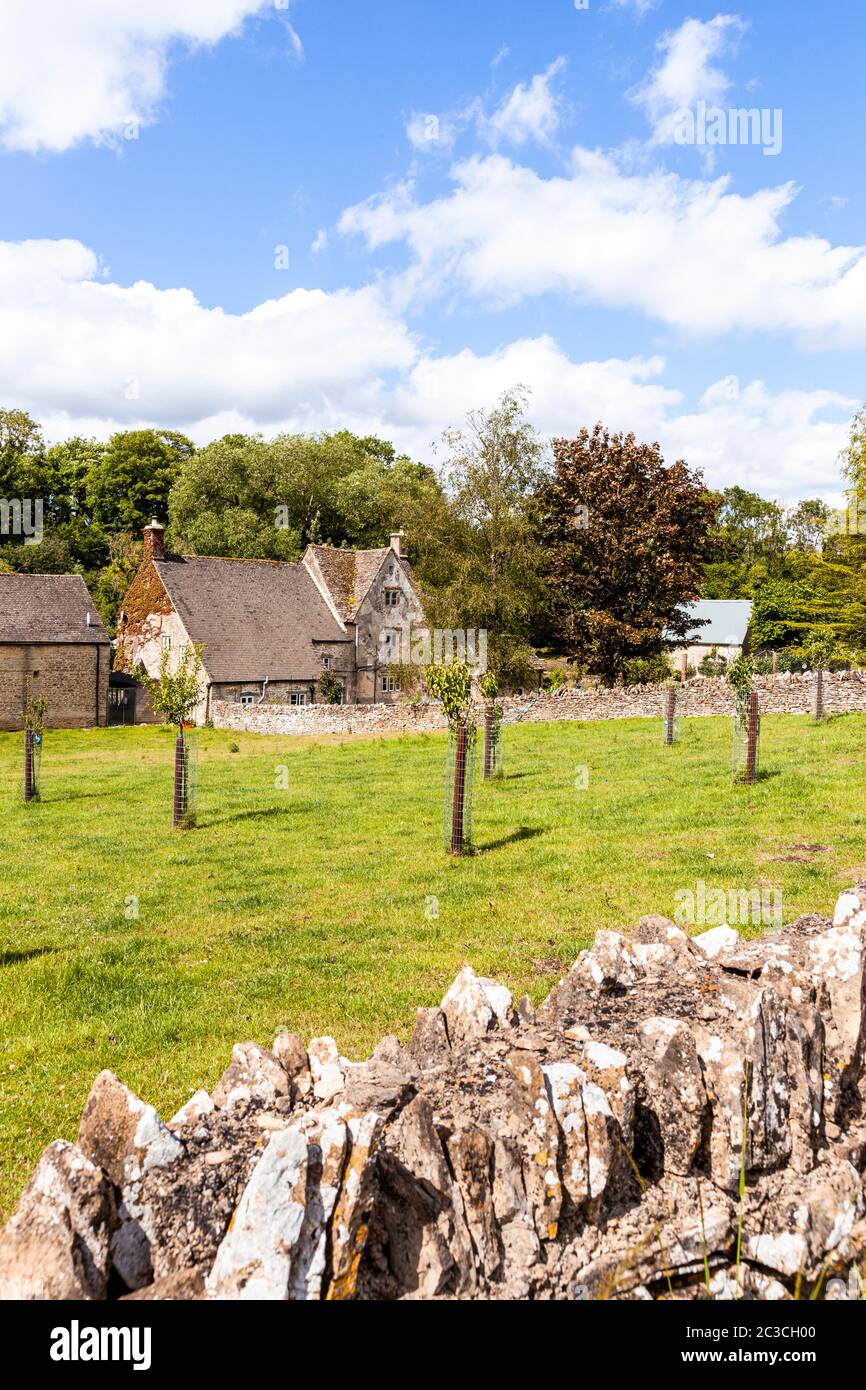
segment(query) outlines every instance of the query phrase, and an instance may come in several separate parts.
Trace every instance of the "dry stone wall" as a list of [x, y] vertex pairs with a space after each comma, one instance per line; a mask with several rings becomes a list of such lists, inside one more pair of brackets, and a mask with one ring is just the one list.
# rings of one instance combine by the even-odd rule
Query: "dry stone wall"
[[859, 1296], [866, 1245], [866, 883], [841, 895], [832, 919], [810, 915], [774, 934], [748, 942], [726, 927], [690, 939], [667, 919], [647, 916], [629, 935], [603, 930], [538, 1009], [466, 966], [436, 1008], [421, 1009], [409, 1046], [387, 1037], [365, 1063], [347, 1062], [334, 1040], [280, 1033], [269, 1051], [251, 1042], [238, 1046], [213, 1093], [199, 1092], [167, 1123], [109, 1071], [96, 1078], [75, 1143], [53, 1143], [44, 1153], [0, 1242], [0, 1289], [6, 1297], [260, 1300], [791, 1298]]
[[[365, 705], [343, 706], [311, 705], [297, 708], [271, 704], [249, 707], [218, 701], [211, 703], [214, 727], [242, 732], [300, 735], [378, 733], [441, 732], [447, 727], [438, 705]], [[515, 722], [593, 721], [628, 718], [661, 718], [666, 686], [637, 686], [610, 690], [587, 688], [533, 697], [511, 697], [502, 701], [505, 719]], [[778, 675], [756, 679], [762, 714], [806, 714], [812, 711], [813, 677], [806, 675]], [[731, 716], [733, 708], [732, 692], [723, 679], [704, 679], [687, 682], [680, 692], [679, 714], [686, 717]], [[826, 713], [866, 712], [866, 672], [835, 673], [825, 678], [825, 709]]]

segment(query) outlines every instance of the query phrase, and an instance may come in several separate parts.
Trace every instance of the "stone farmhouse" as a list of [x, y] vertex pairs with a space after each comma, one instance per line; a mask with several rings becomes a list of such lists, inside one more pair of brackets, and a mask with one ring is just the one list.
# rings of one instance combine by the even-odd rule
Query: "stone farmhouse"
[[111, 646], [92, 599], [79, 575], [12, 574], [0, 574], [0, 730], [21, 730], [23, 710], [28, 694], [47, 699], [46, 724], [55, 728], [103, 726], [107, 721], [109, 672], [111, 667]]
[[400, 694], [387, 651], [392, 631], [423, 623], [423, 610], [399, 532], [393, 535], [387, 548], [358, 552], [311, 544], [299, 563], [173, 555], [166, 553], [163, 527], [156, 520], [144, 529], [144, 555], [126, 596], [118, 621], [118, 644], [125, 668], [157, 674], [163, 652], [173, 653], [168, 660], [178, 663], [191, 643], [202, 646], [201, 700], [195, 720], [205, 723], [215, 700], [254, 705], [271, 702], [298, 706], [319, 702], [319, 679], [328, 671], [340, 682], [344, 704], [395, 703]]

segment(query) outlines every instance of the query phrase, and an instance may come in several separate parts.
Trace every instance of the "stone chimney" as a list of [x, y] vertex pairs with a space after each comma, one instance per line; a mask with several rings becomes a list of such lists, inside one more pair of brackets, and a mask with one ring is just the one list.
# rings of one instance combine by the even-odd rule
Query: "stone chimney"
[[165, 556], [165, 528], [154, 518], [149, 525], [143, 529], [143, 561], [152, 560], [163, 560]]
[[394, 550], [398, 557], [404, 557], [405, 553], [403, 547], [403, 541], [405, 537], [405, 532], [401, 530], [390, 535], [390, 547]]

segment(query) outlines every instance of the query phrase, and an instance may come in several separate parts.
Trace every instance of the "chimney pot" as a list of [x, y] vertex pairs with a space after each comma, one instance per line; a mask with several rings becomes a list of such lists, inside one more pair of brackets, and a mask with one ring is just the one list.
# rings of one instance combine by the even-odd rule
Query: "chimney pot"
[[390, 546], [400, 558], [404, 557], [403, 541], [405, 537], [405, 532], [401, 530], [391, 534], [390, 541]]
[[155, 517], [149, 525], [143, 529], [143, 539], [144, 543], [143, 554], [143, 559], [163, 560], [165, 556], [165, 529]]

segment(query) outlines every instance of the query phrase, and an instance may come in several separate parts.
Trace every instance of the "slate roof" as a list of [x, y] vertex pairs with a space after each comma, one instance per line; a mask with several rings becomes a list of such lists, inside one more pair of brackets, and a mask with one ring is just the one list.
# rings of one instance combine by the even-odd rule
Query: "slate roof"
[[704, 600], [689, 605], [687, 610], [692, 618], [698, 620], [708, 620], [705, 626], [696, 626], [686, 639], [691, 645], [722, 646], [743, 646], [751, 622], [753, 605], [750, 601], [728, 600]]
[[347, 642], [348, 638], [335, 619], [308, 571], [300, 564], [205, 557], [187, 557], [154, 562], [155, 568], [192, 641], [204, 645], [203, 664], [212, 682], [254, 682], [268, 679], [317, 680], [322, 672], [321, 654], [315, 642]]
[[[353, 621], [369, 591], [386, 558], [395, 553], [388, 547], [379, 549], [354, 551], [319, 545], [309, 545], [307, 555], [315, 558], [336, 607], [343, 621]], [[408, 570], [408, 565], [403, 557], [402, 564]]]
[[[109, 638], [102, 625], [92, 598], [80, 575], [15, 574], [0, 574], [0, 643], [21, 643], [92, 644], [109, 643]], [[86, 622], [90, 614], [90, 627]]]

